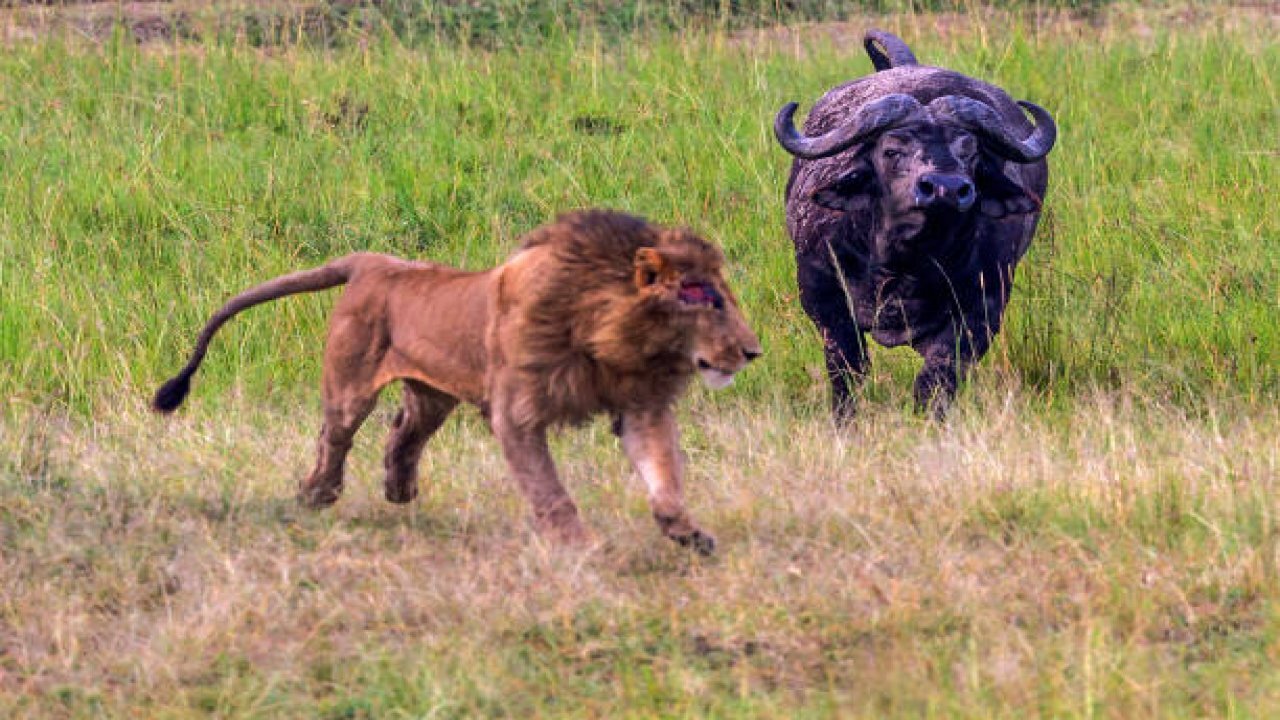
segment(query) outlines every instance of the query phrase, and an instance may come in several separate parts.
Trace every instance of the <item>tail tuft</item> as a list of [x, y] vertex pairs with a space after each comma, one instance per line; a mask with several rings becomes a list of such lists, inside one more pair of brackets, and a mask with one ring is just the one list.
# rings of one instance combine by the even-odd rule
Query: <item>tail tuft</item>
[[163, 413], [170, 413], [179, 407], [189, 393], [191, 374], [185, 371], [166, 382], [158, 389], [152, 401], [152, 408], [156, 411]]

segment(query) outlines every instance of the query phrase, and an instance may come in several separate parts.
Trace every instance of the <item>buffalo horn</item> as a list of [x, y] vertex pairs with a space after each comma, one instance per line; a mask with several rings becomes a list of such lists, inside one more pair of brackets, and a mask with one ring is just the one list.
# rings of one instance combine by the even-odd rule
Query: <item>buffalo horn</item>
[[[818, 159], [836, 154], [888, 128], [898, 124], [921, 109], [919, 101], [906, 94], [890, 94], [860, 108], [848, 122], [819, 137], [807, 137], [800, 134], [795, 127], [793, 117], [798, 105], [794, 103], [788, 103], [779, 111], [774, 124], [775, 134], [781, 146], [794, 156], [806, 159]], [[1053, 144], [1051, 131], [1049, 145]]]
[[1056, 141], [1056, 125], [1051, 115], [1041, 107], [1026, 101], [1018, 101], [1019, 105], [1028, 111], [1034, 119], [1035, 128], [1029, 137], [1020, 140], [1014, 137], [1010, 128], [989, 105], [971, 98], [953, 95], [937, 98], [928, 105], [936, 119], [949, 121], [974, 133], [983, 139], [988, 147], [1003, 158], [1023, 163], [1036, 161], [1048, 154]]

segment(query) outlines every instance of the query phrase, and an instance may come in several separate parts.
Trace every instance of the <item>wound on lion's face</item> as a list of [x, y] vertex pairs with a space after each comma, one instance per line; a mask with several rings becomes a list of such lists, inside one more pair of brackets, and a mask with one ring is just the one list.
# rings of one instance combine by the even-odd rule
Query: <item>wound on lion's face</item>
[[694, 306], [707, 306], [719, 309], [723, 307], [723, 299], [714, 286], [706, 282], [685, 282], [679, 287], [678, 298], [682, 304]]

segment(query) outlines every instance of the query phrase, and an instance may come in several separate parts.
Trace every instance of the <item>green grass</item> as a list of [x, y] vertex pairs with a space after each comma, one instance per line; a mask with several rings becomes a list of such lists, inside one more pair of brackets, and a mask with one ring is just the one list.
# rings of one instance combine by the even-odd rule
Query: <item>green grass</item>
[[[1054, 111], [1061, 130], [1041, 232], [1020, 270], [1005, 329], [944, 426], [905, 411], [918, 361], [909, 351], [877, 351], [863, 419], [843, 434], [827, 426], [818, 340], [798, 304], [780, 197], [790, 163], [771, 138], [771, 115], [788, 99], [809, 107], [827, 88], [870, 70], [858, 40], [867, 22], [730, 33], [712, 23], [635, 40], [569, 29], [499, 46], [411, 42], [376, 34], [335, 49], [228, 41], [137, 46], [120, 34], [101, 46], [58, 36], [6, 47], [0, 65], [0, 395], [9, 399], [0, 417], [0, 715], [48, 717], [748, 717], [1271, 716], [1280, 701], [1275, 479], [1280, 478], [1280, 217], [1270, 199], [1280, 182], [1280, 52], [1273, 17], [1257, 10], [1198, 5], [1144, 10], [1123, 6], [1081, 18], [995, 13], [875, 18], [904, 36], [922, 60], [979, 75]], [[377, 250], [480, 268], [501, 261], [526, 231], [568, 208], [607, 205], [694, 227], [725, 246], [732, 281], [767, 351], [726, 394], [695, 390], [683, 411], [691, 509], [722, 541], [718, 558], [700, 562], [659, 540], [639, 489], [604, 426], [563, 434], [555, 451], [601, 547], [587, 553], [556, 552], [533, 537], [492, 440], [468, 411], [427, 448], [424, 497], [406, 510], [377, 499], [381, 412], [359, 438], [346, 499], [324, 514], [296, 508], [291, 486], [307, 468], [318, 417], [319, 352], [332, 294], [292, 298], [244, 314], [219, 334], [182, 415], [162, 423], [143, 407], [154, 387], [181, 365], [202, 322], [226, 297], [258, 281], [354, 250]]]
[[1065, 8], [1086, 17], [1099, 16], [1114, 0], [993, 0], [980, 4], [970, 0], [631, 0], [624, 2], [601, 0], [306, 0], [167, 0], [163, 5], [114, 3], [92, 4], [90, 0], [22, 0], [4, 5], [15, 10], [0, 16], [0, 20], [10, 20], [19, 32], [60, 33], [102, 39], [117, 31], [145, 42], [172, 39], [218, 43], [230, 41], [256, 47], [291, 47], [302, 44], [315, 48], [345, 48], [388, 37], [413, 46], [430, 47], [445, 43], [492, 49], [540, 43], [550, 38], [563, 40], [582, 33], [597, 33], [616, 43], [652, 33], [734, 31], [789, 23], [842, 20], [852, 12], [970, 11], [994, 6], [1029, 13]]
[[[867, 69], [855, 48], [814, 37], [797, 45], [753, 36], [705, 36], [620, 46], [588, 38], [494, 53], [450, 47], [410, 51], [392, 43], [337, 54], [300, 49], [272, 56], [234, 45], [145, 49], [120, 41], [98, 49], [49, 42], [17, 48], [0, 59], [0, 96], [12, 99], [0, 115], [0, 158], [11, 180], [0, 189], [0, 242], [5, 276], [0, 284], [0, 393], [34, 402], [53, 398], [83, 412], [121, 388], [149, 387], [174, 367], [201, 321], [227, 295], [261, 279], [355, 249], [375, 249], [480, 268], [501, 260], [521, 233], [571, 207], [604, 205], [694, 226], [725, 245], [737, 287], [765, 336], [769, 370], [744, 379], [749, 395], [764, 387], [803, 388], [819, 362], [810, 328], [797, 303], [780, 199], [789, 162], [770, 137], [771, 114], [789, 98], [811, 103], [827, 88]], [[1011, 39], [959, 33], [945, 46], [923, 31], [912, 34], [919, 56], [991, 79], [1054, 110], [1061, 126], [1044, 229], [1019, 276], [1008, 326], [994, 360], [1046, 397], [1067, 397], [1094, 386], [1131, 388], [1188, 402], [1229, 393], [1259, 400], [1280, 389], [1280, 338], [1274, 318], [1280, 285], [1279, 223], [1265, 199], [1280, 181], [1275, 136], [1277, 97], [1270, 71], [1280, 63], [1276, 47], [1244, 32], [1155, 30], [1139, 43], [1118, 32], [1098, 42], [1026, 27]], [[314, 376], [326, 300], [296, 299], [274, 306], [269, 324], [248, 315], [224, 337], [201, 375], [201, 396], [222, 397], [233, 382], [254, 396], [293, 391]]]

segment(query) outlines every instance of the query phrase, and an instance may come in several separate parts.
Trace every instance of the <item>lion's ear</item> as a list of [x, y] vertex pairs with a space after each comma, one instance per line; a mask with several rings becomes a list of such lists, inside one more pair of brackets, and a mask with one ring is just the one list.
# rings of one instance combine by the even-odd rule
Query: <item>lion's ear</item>
[[662, 273], [667, 267], [667, 261], [656, 248], [648, 247], [642, 247], [636, 251], [634, 259], [634, 281], [638, 289], [643, 289], [657, 282]]

